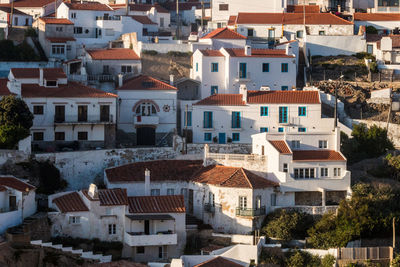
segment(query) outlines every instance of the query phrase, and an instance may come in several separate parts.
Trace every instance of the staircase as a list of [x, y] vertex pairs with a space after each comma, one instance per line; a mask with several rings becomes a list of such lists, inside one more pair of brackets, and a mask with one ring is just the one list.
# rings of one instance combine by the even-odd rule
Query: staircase
[[195, 216], [188, 214], [186, 214], [186, 228], [189, 229], [198, 229], [199, 225], [203, 224], [203, 221], [199, 219], [198, 220]]
[[167, 133], [157, 142], [156, 146], [159, 147], [167, 147], [169, 146], [168, 142], [170, 138], [168, 138], [174, 134], [174, 132], [172, 131]]

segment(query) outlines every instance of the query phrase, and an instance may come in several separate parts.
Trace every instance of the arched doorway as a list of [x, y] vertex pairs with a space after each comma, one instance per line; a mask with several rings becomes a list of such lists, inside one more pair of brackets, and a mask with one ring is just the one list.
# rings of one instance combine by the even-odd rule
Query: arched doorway
[[137, 145], [140, 146], [140, 145], [145, 146], [154, 146], [155, 144], [156, 137], [155, 132], [155, 127], [147, 126], [140, 126], [142, 127], [137, 127], [136, 129]]

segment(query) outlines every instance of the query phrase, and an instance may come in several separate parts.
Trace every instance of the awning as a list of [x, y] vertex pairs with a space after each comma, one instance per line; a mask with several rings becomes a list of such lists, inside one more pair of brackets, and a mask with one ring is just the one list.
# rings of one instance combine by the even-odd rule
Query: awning
[[159, 214], [161, 215], [126, 215], [126, 217], [132, 220], [176, 220], [171, 215], [165, 214], [166, 215]]

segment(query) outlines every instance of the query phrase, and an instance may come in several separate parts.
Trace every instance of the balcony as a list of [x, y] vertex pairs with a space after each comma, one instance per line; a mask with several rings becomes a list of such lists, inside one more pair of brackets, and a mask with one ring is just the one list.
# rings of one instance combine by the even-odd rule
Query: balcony
[[76, 115], [74, 116], [59, 116], [55, 115], [54, 118], [54, 124], [57, 125], [66, 125], [87, 124], [107, 124], [114, 123], [113, 119], [113, 115], [102, 115], [98, 115], [82, 116], [80, 117]]
[[159, 117], [157, 116], [134, 116], [134, 124], [137, 125], [158, 125], [159, 123]]
[[208, 213], [215, 213], [215, 205], [213, 205], [209, 203], [205, 203], [204, 206], [204, 211]]
[[242, 208], [236, 208], [236, 216], [248, 217], [252, 217], [261, 216], [266, 214], [265, 207], [266, 206], [263, 206], [258, 209]]
[[250, 76], [250, 72], [245, 72], [247, 73], [242, 72], [238, 72], [235, 79], [236, 82], [247, 82], [251, 80]]
[[104, 20], [108, 21], [115, 20], [119, 21], [121, 20], [121, 16], [96, 16], [96, 20]]
[[142, 233], [130, 232], [125, 232], [124, 236], [124, 240], [127, 245], [132, 246], [151, 246], [172, 245], [177, 245], [177, 235], [176, 233], [164, 232], [160, 232], [156, 234], [154, 234], [146, 235]]

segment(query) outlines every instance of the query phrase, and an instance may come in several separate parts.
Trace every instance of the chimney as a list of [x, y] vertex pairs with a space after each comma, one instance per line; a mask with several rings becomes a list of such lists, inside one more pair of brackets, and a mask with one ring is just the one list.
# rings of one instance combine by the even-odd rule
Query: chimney
[[245, 84], [241, 84], [239, 88], [239, 92], [242, 96], [242, 101], [246, 102], [244, 103], [247, 104], [247, 95], [248, 93], [247, 88]]
[[120, 88], [123, 84], [123, 74], [118, 74], [118, 85]]
[[150, 196], [150, 170], [146, 168], [145, 173], [145, 194], [146, 196]]
[[170, 85], [174, 86], [175, 80], [175, 78], [173, 74], [170, 74], [169, 78], [170, 76]]
[[96, 185], [92, 183], [92, 185], [91, 183], [89, 187], [88, 194], [89, 196], [94, 199], [97, 198], [98, 198], [98, 192], [97, 187]]
[[42, 86], [44, 85], [44, 81], [43, 68], [39, 68], [39, 85]]
[[289, 55], [291, 49], [290, 44], [286, 44], [286, 48], [285, 46], [286, 52], [285, 51], [286, 55]]
[[251, 54], [251, 46], [250, 45], [246, 45], [245, 47], [245, 51], [244, 51], [246, 56], [251, 56], [252, 52]]

